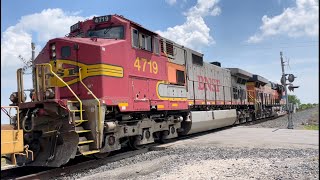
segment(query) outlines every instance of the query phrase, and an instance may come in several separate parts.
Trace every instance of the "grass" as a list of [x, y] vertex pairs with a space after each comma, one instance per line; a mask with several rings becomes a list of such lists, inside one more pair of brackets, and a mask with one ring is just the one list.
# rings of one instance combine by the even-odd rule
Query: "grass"
[[313, 112], [309, 118], [307, 122], [308, 125], [306, 125], [305, 124], [304, 129], [309, 130], [319, 130], [319, 110], [316, 110], [318, 111]]
[[319, 130], [319, 125], [306, 125], [305, 124], [304, 129], [309, 130]]

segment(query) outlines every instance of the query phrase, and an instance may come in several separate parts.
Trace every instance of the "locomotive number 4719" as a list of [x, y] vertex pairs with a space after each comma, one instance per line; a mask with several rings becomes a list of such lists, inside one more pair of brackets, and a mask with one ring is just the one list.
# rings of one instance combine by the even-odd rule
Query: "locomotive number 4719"
[[156, 61], [148, 60], [144, 58], [141, 58], [137, 57], [134, 63], [134, 67], [137, 68], [138, 71], [147, 72], [148, 72], [146, 69], [150, 69], [149, 70], [150, 73], [157, 74], [158, 72], [158, 65]]

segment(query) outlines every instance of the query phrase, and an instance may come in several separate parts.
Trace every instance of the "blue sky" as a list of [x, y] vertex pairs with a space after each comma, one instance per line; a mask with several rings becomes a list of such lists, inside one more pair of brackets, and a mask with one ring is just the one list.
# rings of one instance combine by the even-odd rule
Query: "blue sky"
[[[273, 81], [279, 81], [281, 74], [280, 57], [279, 52], [283, 51], [285, 60], [290, 60], [290, 66], [285, 69], [288, 73], [293, 73], [298, 77], [293, 84], [301, 86], [294, 92], [303, 103], [315, 103], [319, 101], [319, 49], [319, 15], [319, 5], [318, 0], [269, 0], [265, 1], [251, 0], [236, 1], [232, 0], [166, 0], [150, 1], [146, 0], [128, 1], [104, 1], [92, 0], [64, 1], [60, 0], [52, 1], [35, 1], [3, 0], [1, 6], [1, 105], [8, 105], [11, 92], [16, 91], [15, 70], [22, 65], [18, 57], [19, 53], [28, 60], [31, 56], [30, 47], [31, 38], [36, 44], [36, 50], [39, 51], [49, 39], [67, 34], [70, 26], [79, 20], [107, 14], [119, 14], [163, 35], [181, 44], [198, 50], [203, 53], [206, 61], [220, 61], [223, 67], [238, 67], [248, 71], [265, 77]], [[26, 76], [26, 85], [30, 84], [30, 76]]]

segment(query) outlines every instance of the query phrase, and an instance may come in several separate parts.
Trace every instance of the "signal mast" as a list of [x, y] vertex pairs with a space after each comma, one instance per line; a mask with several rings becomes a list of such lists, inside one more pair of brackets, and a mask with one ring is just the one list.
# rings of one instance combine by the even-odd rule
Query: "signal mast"
[[[285, 74], [284, 68], [285, 64], [284, 64], [285, 62], [283, 61], [282, 52], [280, 52], [280, 57], [282, 70], [282, 74], [281, 83], [284, 87], [285, 89], [286, 105], [286, 109], [288, 116], [288, 124], [287, 128], [289, 129], [293, 129], [293, 123], [292, 119], [293, 105], [291, 102], [289, 106], [288, 97], [287, 86], [288, 84], [288, 88], [290, 91], [294, 91], [295, 88], [299, 88], [299, 86], [294, 86], [292, 83], [296, 77], [292, 74]], [[289, 82], [290, 83], [285, 82], [288, 80]], [[288, 78], [287, 77], [288, 75]]]

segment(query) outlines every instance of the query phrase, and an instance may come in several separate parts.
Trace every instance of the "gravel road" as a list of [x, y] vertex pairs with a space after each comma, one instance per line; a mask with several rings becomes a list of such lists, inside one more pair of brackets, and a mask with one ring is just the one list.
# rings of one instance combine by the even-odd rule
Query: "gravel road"
[[[260, 148], [245, 146], [217, 146], [210, 144], [203, 140], [202, 136], [198, 136], [197, 143], [179, 143], [161, 151], [153, 151], [115, 162], [106, 164], [98, 168], [58, 178], [59, 179], [80, 179], [84, 180], [99, 179], [137, 179], [142, 180], [153, 179], [157, 180], [172, 179], [188, 179], [192, 180], [197, 179], [244, 179], [319, 179], [319, 147], [314, 148], [280, 147], [265, 146]], [[315, 113], [320, 112], [315, 108], [296, 113], [294, 123], [296, 129], [303, 129], [302, 122], [306, 123]], [[287, 128], [287, 120], [285, 116], [274, 120], [253, 125], [248, 127], [279, 128]], [[214, 138], [218, 135], [213, 134], [209, 134]]]

